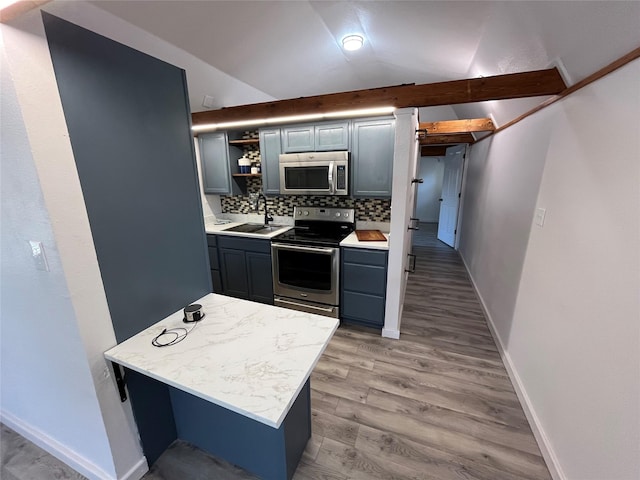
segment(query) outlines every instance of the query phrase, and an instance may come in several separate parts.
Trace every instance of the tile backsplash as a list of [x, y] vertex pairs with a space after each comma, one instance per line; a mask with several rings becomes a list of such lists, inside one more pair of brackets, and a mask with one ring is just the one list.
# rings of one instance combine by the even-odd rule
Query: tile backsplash
[[[303, 196], [289, 195], [285, 196], [266, 196], [269, 213], [279, 216], [292, 216], [294, 206], [310, 206], [355, 208], [355, 217], [356, 221], [379, 222], [390, 222], [391, 216], [390, 208], [391, 200], [370, 198], [366, 199], [355, 199], [343, 196]], [[222, 213], [237, 214], [245, 214], [254, 213], [250, 204], [249, 193], [258, 193], [262, 187], [261, 177], [246, 177], [248, 195], [220, 196]], [[258, 145], [247, 144], [243, 146], [243, 155], [255, 162], [260, 162], [260, 153]], [[258, 131], [245, 131], [241, 138], [258, 138]], [[263, 208], [261, 203], [259, 207]]]
[[[390, 199], [357, 199], [341, 196], [307, 196], [288, 195], [286, 196], [266, 196], [269, 213], [280, 216], [292, 216], [294, 206], [312, 206], [354, 208], [356, 221], [390, 222]], [[246, 177], [248, 195], [220, 196], [222, 213], [241, 214], [253, 213], [249, 199], [249, 194], [258, 192], [262, 186], [260, 177]], [[261, 203], [259, 208], [263, 208]]]

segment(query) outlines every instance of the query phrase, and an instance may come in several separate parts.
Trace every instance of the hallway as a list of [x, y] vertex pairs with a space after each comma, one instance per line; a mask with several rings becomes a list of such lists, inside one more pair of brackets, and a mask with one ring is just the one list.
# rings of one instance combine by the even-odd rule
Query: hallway
[[551, 479], [499, 355], [480, 306], [457, 251], [436, 239], [437, 224], [422, 224], [414, 240], [414, 252], [417, 256], [416, 273], [409, 275], [399, 341], [382, 338], [375, 332], [343, 325], [335, 335], [312, 376], [313, 439], [294, 478], [298, 480], [322, 479], [478, 479], [487, 480], [510, 479]]
[[[415, 273], [410, 275], [406, 294], [400, 341], [382, 338], [377, 331], [341, 325], [311, 376], [313, 433], [293, 480], [407, 480], [411, 479], [546, 480], [550, 477], [503, 365], [458, 253], [435, 238], [434, 224], [427, 224], [414, 251], [418, 255]], [[236, 480], [256, 478], [179, 441], [169, 448], [144, 478], [148, 480], [218, 479]], [[3, 450], [9, 445], [19, 451], [2, 451], [2, 475], [16, 480], [39, 480], [51, 477], [27, 474], [40, 462], [46, 461], [46, 454], [30, 460], [24, 457], [24, 441], [4, 441], [13, 433], [3, 428]], [[24, 470], [15, 468], [18, 457]], [[60, 478], [80, 478], [71, 474]]]

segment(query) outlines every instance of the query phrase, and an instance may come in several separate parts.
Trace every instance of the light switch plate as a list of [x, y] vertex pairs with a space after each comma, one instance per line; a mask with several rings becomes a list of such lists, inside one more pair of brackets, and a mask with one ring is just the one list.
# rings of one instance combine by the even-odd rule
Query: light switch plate
[[32, 256], [36, 269], [42, 271], [49, 271], [48, 265], [42, 242], [38, 241], [29, 241], [31, 248]]
[[546, 209], [542, 208], [538, 208], [536, 209], [535, 218], [535, 224], [541, 227], [544, 225], [544, 221], [546, 213]]

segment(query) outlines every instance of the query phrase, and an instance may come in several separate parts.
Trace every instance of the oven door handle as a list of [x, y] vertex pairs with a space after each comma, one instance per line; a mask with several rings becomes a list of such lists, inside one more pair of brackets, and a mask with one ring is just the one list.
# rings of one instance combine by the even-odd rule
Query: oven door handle
[[331, 194], [335, 194], [336, 188], [335, 190], [334, 176], [334, 172], [335, 164], [332, 160], [330, 163], [329, 161], [328, 175], [329, 193]]
[[299, 251], [309, 252], [316, 253], [322, 253], [331, 254], [338, 249], [327, 247], [311, 247], [292, 245], [276, 244], [271, 245], [278, 250]]

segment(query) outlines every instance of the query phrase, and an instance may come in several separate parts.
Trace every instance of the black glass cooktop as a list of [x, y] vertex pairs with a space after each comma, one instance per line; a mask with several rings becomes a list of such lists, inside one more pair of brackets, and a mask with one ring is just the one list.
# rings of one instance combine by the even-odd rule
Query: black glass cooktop
[[353, 225], [333, 224], [327, 226], [317, 225], [310, 226], [308, 225], [303, 226], [297, 225], [292, 229], [277, 236], [272, 238], [272, 242], [277, 242], [306, 245], [319, 246], [336, 246], [353, 231]]

